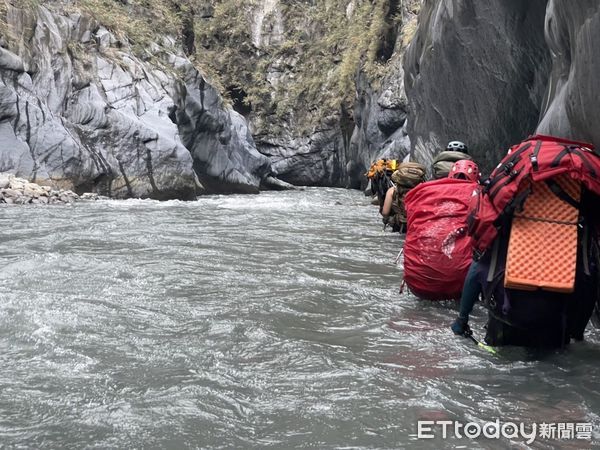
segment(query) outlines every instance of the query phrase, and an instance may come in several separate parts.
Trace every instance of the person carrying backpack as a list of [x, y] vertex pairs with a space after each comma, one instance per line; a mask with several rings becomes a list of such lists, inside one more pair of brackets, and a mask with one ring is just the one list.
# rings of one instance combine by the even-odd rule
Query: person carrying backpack
[[388, 225], [392, 227], [392, 232], [397, 232], [404, 233], [406, 230], [406, 211], [404, 203], [404, 198], [410, 190], [426, 180], [426, 170], [424, 166], [418, 163], [412, 162], [405, 162], [400, 164], [398, 168], [391, 176], [391, 180], [394, 185], [387, 190], [381, 212], [383, 217], [384, 229]]
[[379, 210], [381, 213], [386, 193], [389, 188], [393, 184], [390, 179], [391, 175], [398, 167], [399, 162], [397, 160], [385, 159], [379, 159], [371, 165], [368, 171], [365, 175], [368, 178], [370, 187], [371, 194], [377, 198], [375, 204], [379, 205]]
[[416, 297], [427, 300], [454, 300], [460, 298], [464, 280], [471, 263], [472, 246], [470, 238], [467, 234], [467, 222], [472, 194], [478, 187], [478, 181], [480, 177], [478, 166], [471, 160], [461, 160], [456, 162], [446, 179], [433, 180], [420, 184], [409, 192], [405, 198], [407, 218], [407, 231], [403, 247], [404, 261], [403, 287], [405, 284]]
[[515, 345], [535, 347], [562, 347], [572, 339], [582, 340], [584, 331], [597, 303], [600, 280], [600, 157], [589, 144], [551, 136], [536, 135], [512, 147], [473, 199], [468, 228], [476, 257], [465, 278], [459, 313], [450, 327], [455, 334], [470, 337], [469, 316], [480, 294], [488, 313], [485, 341], [489, 345]]
[[434, 159], [432, 165], [432, 179], [440, 179], [447, 178], [454, 164], [460, 160], [474, 160], [468, 153], [467, 145], [460, 141], [450, 141], [447, 145], [445, 150], [438, 154]]

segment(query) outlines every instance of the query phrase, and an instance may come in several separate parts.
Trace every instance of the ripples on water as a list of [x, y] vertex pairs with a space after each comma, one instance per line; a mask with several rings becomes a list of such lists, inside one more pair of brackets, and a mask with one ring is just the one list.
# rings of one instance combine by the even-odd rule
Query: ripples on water
[[[398, 235], [382, 232], [376, 210], [360, 192], [332, 189], [309, 189], [303, 192], [265, 193], [255, 196], [204, 197], [196, 202], [110, 201], [51, 207], [6, 207], [0, 209], [0, 447], [47, 448], [222, 448], [459, 447], [506, 448], [509, 440], [416, 440], [417, 419], [473, 421], [592, 422], [596, 431], [600, 426], [599, 331], [589, 330], [586, 342], [571, 345], [568, 350], [533, 356], [517, 349], [504, 349], [496, 357], [451, 334], [452, 306], [420, 302], [407, 293], [398, 295], [402, 269], [393, 263], [401, 244]], [[475, 333], [482, 337], [485, 313], [479, 308], [474, 317]], [[592, 442], [561, 441], [572, 449]], [[557, 441], [538, 441], [535, 445], [552, 448]]]

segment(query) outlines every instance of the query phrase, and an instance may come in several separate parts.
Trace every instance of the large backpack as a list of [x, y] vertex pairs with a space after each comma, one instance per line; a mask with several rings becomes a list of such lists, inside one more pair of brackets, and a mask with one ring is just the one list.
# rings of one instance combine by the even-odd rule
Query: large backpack
[[384, 217], [384, 224], [392, 226], [392, 231], [397, 231], [404, 232], [407, 220], [406, 217], [406, 211], [404, 202], [406, 194], [417, 185], [425, 181], [426, 175], [426, 168], [421, 164], [414, 162], [402, 162], [390, 177], [394, 185], [394, 189], [392, 201], [392, 214], [386, 220]]
[[484, 306], [488, 309], [488, 320], [485, 340], [490, 345], [514, 345], [536, 347], [559, 347], [568, 343], [571, 338], [581, 340], [597, 302], [600, 270], [598, 242], [598, 223], [597, 214], [590, 210], [599, 200], [586, 193], [588, 207], [582, 208], [583, 226], [578, 228], [577, 261], [573, 292], [563, 292], [539, 288], [535, 290], [524, 290], [506, 287], [506, 263], [511, 231], [510, 223], [505, 225], [496, 238], [492, 247], [479, 262], [483, 267], [484, 277], [482, 293]]
[[408, 228], [404, 244], [404, 282], [414, 294], [423, 299], [434, 300], [456, 299], [460, 297], [465, 277], [472, 260], [470, 240], [466, 233], [466, 223], [468, 214], [469, 200], [478, 184], [465, 180], [447, 178], [427, 182], [419, 185], [410, 191], [405, 198]]
[[469, 230], [474, 248], [483, 254], [481, 263], [488, 275], [483, 283], [483, 300], [489, 312], [486, 340], [491, 345], [559, 346], [568, 343], [571, 337], [580, 339], [592, 313], [598, 292], [598, 241], [600, 178], [600, 157], [593, 152], [593, 145], [538, 134], [511, 148], [473, 200], [469, 221]]
[[392, 173], [396, 170], [399, 164], [398, 160], [380, 159], [373, 163], [365, 175], [370, 181], [372, 195], [377, 195], [380, 213], [382, 208], [387, 190], [393, 185], [391, 178]]
[[426, 179], [426, 168], [422, 164], [414, 162], [404, 162], [398, 165], [398, 169], [392, 174], [391, 180], [399, 187], [404, 188], [412, 188], [425, 181]]
[[433, 179], [439, 179], [446, 178], [450, 172], [453, 166], [457, 161], [462, 160], [472, 160], [471, 156], [465, 153], [458, 151], [450, 151], [446, 150], [441, 152], [437, 155], [433, 161], [432, 166], [432, 173]]
[[[578, 181], [593, 194], [600, 195], [600, 157], [592, 151], [594, 147], [590, 144], [543, 135], [536, 135], [511, 148], [490, 176], [477, 196], [473, 196], [471, 212], [469, 218], [469, 233], [472, 237], [474, 248], [480, 252], [487, 250], [496, 237], [500, 227], [506, 217], [512, 217], [513, 212], [521, 206], [531, 191], [529, 187], [531, 182], [540, 182], [550, 180], [562, 174], [568, 174], [574, 180]], [[565, 193], [554, 186], [550, 188], [557, 191], [557, 195], [564, 196]]]

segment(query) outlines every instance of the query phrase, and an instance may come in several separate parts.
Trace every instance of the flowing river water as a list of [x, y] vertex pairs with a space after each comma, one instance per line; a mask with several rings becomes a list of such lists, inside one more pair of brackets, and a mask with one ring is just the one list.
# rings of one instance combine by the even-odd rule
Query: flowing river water
[[[502, 349], [496, 356], [451, 333], [449, 326], [455, 314], [452, 305], [419, 301], [407, 292], [399, 295], [402, 267], [393, 263], [402, 243], [398, 235], [382, 231], [376, 208], [360, 192], [337, 189], [308, 189], [303, 191], [262, 193], [256, 196], [212, 196], [194, 202], [118, 201], [106, 200], [69, 206], [0, 208], [0, 448], [507, 448], [527, 448], [525, 437], [459, 438], [449, 431], [446, 441], [436, 424], [433, 439], [419, 439], [418, 420], [488, 423], [498, 421], [538, 425], [538, 436], [531, 448], [584, 448], [600, 444], [600, 331], [589, 327], [585, 342], [573, 344], [566, 350], [534, 354], [520, 349]], [[539, 426], [544, 423], [592, 424], [592, 439], [540, 437]], [[479, 306], [472, 321], [476, 336], [483, 337], [485, 312]]]

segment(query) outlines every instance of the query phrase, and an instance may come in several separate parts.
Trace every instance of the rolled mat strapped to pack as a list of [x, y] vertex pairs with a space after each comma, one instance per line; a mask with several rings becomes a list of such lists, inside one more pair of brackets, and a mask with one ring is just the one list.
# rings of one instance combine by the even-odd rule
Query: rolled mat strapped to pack
[[565, 173], [555, 178], [550, 186], [544, 181], [531, 183], [531, 192], [527, 197], [522, 211], [515, 213], [512, 223], [509, 242], [504, 287], [525, 290], [534, 290], [539, 288], [545, 290], [566, 293], [570, 293], [574, 291], [577, 256], [577, 229], [579, 210], [576, 204], [570, 204], [559, 196], [552, 190], [566, 194], [573, 202], [580, 202], [582, 184]]
[[434, 158], [432, 165], [432, 174], [434, 179], [442, 179], [447, 177], [453, 166], [457, 161], [462, 160], [474, 160], [471, 156], [465, 153], [458, 151], [443, 151]]

